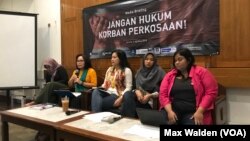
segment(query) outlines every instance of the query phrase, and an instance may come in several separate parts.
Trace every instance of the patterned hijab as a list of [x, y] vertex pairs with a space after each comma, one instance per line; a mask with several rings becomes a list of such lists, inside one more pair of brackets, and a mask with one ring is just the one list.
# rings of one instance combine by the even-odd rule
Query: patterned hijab
[[[158, 66], [156, 57], [155, 56], [153, 53], [147, 53], [143, 58], [141, 67], [140, 68], [137, 72], [135, 76], [136, 82], [136, 88], [138, 89], [140, 87], [144, 90], [150, 92], [150, 93], [152, 92], [159, 91], [160, 84], [165, 74], [165, 72], [162, 68]], [[151, 68], [146, 68], [144, 62], [145, 60], [148, 55], [152, 55], [154, 60], [154, 63]]]
[[[57, 71], [57, 68], [61, 66], [62, 65], [60, 65], [52, 58], [47, 58], [46, 60], [45, 58], [43, 65], [44, 63], [44, 66], [49, 74], [52, 76], [51, 79], [53, 81]], [[50, 67], [45, 67], [48, 66]]]

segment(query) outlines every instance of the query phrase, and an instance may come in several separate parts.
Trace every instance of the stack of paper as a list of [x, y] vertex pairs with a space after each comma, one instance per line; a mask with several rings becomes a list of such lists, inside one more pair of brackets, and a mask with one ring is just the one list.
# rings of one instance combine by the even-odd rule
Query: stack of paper
[[47, 103], [45, 104], [39, 104], [31, 106], [32, 109], [41, 110], [48, 109], [54, 107], [54, 104], [51, 104]]
[[108, 117], [120, 118], [122, 116], [120, 115], [109, 112], [101, 112], [99, 113], [89, 114], [84, 116], [83, 118], [96, 122], [100, 122], [104, 119]]

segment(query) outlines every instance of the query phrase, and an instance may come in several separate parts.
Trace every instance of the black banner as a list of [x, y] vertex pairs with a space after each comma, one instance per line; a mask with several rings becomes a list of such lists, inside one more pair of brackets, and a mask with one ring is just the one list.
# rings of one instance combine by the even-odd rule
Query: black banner
[[194, 55], [213, 55], [219, 53], [219, 0], [187, 0], [183, 1], [163, 0], [141, 0], [133, 1], [127, 0], [129, 1], [114, 2], [87, 8], [83, 10], [84, 20], [84, 49], [85, 55], [89, 55], [93, 58], [109, 57], [113, 49], [120, 49], [125, 51], [129, 57], [139, 56], [148, 52], [153, 52], [159, 56], [168, 56], [173, 54], [178, 47], [185, 47], [190, 49]]

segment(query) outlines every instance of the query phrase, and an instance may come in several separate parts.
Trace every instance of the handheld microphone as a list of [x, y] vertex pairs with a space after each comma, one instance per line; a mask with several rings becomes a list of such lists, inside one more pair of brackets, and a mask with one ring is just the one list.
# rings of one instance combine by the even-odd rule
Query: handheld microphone
[[[78, 69], [75, 70], [75, 76], [76, 74], [77, 78], [79, 78], [80, 70]], [[77, 87], [77, 82], [74, 82], [75, 88]]]
[[78, 78], [79, 77], [80, 71], [81, 70], [77, 69], [75, 70], [75, 74]]

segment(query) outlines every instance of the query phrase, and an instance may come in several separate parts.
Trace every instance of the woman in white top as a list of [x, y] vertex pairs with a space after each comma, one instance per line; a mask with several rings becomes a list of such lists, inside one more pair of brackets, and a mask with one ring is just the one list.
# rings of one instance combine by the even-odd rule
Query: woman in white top
[[92, 94], [92, 99], [91, 103], [92, 111], [95, 112], [107, 111], [108, 110], [121, 107], [122, 109], [126, 109], [127, 108], [122, 106], [123, 98], [124, 93], [131, 91], [132, 87], [132, 72], [129, 66], [126, 54], [122, 51], [120, 50], [116, 50], [112, 52], [112, 56], [111, 61], [112, 66], [107, 69], [105, 77], [103, 84], [99, 88], [94, 90]]

